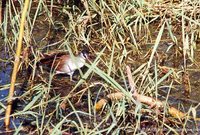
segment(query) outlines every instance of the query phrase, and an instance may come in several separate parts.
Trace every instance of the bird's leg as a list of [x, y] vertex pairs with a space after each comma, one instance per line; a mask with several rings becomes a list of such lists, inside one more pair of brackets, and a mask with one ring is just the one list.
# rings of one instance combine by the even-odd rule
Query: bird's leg
[[75, 78], [73, 78], [73, 74], [70, 74], [70, 81], [72, 82], [76, 82], [79, 81]]
[[70, 74], [70, 81], [74, 82], [73, 78], [73, 74]]

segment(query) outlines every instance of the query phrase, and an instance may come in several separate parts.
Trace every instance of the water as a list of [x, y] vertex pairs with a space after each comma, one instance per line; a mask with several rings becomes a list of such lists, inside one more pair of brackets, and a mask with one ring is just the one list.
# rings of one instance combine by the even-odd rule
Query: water
[[[12, 69], [11, 65], [7, 65], [6, 68], [2, 69], [3, 68], [0, 68], [1, 69], [0, 72], [0, 85], [2, 88], [3, 85], [10, 84], [10, 77]], [[2, 101], [8, 94], [8, 89], [5, 89], [1, 88], [0, 93], [0, 101]], [[0, 64], [1, 67], [2, 67], [3, 64]]]
[[[5, 107], [6, 105], [6, 100], [9, 93], [9, 86], [5, 86], [10, 84], [10, 79], [12, 71], [12, 65], [1, 62], [0, 65], [0, 103], [4, 105]], [[3, 107], [0, 104], [0, 134], [2, 129], [3, 132], [4, 128], [4, 120], [1, 118], [4, 118], [5, 114]], [[11, 118], [10, 127], [10, 128], [14, 129], [12, 128], [17, 127], [19, 126], [21, 122], [20, 123], [20, 119], [16, 119], [15, 117], [15, 119]]]

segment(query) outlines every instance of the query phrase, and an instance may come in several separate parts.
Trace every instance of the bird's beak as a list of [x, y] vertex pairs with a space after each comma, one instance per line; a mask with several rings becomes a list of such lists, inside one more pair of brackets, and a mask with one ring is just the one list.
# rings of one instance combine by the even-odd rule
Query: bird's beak
[[89, 53], [87, 59], [86, 57], [87, 61], [91, 62], [92, 58], [92, 57]]

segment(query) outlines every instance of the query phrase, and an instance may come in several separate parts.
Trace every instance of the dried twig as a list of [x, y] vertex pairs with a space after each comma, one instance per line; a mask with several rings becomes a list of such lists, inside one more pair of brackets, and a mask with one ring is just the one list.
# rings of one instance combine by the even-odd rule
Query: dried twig
[[[163, 104], [163, 102], [159, 100], [154, 99], [154, 98], [142, 95], [137, 93], [136, 85], [135, 84], [132, 77], [131, 71], [129, 66], [126, 66], [126, 68], [129, 84], [131, 88], [132, 96], [138, 101], [149, 106], [151, 107], [149, 108], [154, 108], [154, 107], [159, 110], [158, 111], [164, 107]], [[115, 100], [120, 100], [126, 96], [121, 92], [115, 92], [117, 93], [112, 93], [108, 95], [107, 96], [105, 100], [104, 98], [98, 101], [95, 105], [95, 109], [98, 111], [102, 109], [104, 105], [105, 106], [108, 102], [107, 98], [108, 99], [112, 101]], [[177, 118], [183, 118], [187, 115], [186, 114], [180, 111], [173, 107], [169, 107], [168, 109], [168, 113], [174, 117]]]
[[7, 105], [5, 117], [5, 122], [6, 130], [9, 130], [10, 120], [10, 116], [12, 105], [12, 101], [14, 93], [14, 89], [16, 80], [17, 73], [20, 61], [20, 57], [22, 45], [22, 41], [24, 32], [24, 27], [26, 16], [26, 15], [28, 8], [29, 4], [29, 0], [25, 0], [24, 8], [22, 14], [20, 26], [20, 30], [19, 35], [18, 43], [15, 57], [14, 66], [11, 79], [11, 84], [8, 97], [7, 101]]
[[156, 100], [150, 97], [138, 94], [136, 88], [136, 86], [132, 78], [132, 76], [131, 71], [129, 66], [126, 66], [128, 79], [130, 87], [131, 87], [131, 90], [133, 94], [133, 97], [140, 102], [148, 105], [151, 107], [156, 107], [154, 106], [160, 107], [162, 106], [162, 102], [158, 100]]
[[[133, 89], [134, 90], [133, 97], [140, 102], [150, 106], [151, 108], [155, 107], [159, 109], [159, 108], [163, 108], [163, 103], [159, 100], [154, 99], [154, 98], [142, 95], [137, 93], [135, 86], [135, 84], [132, 78], [132, 76], [131, 71], [129, 66], [126, 66], [127, 70], [127, 74], [129, 81], [129, 85], [130, 83], [131, 89]], [[180, 111], [173, 107], [169, 107], [168, 112], [171, 115], [176, 118], [183, 118], [187, 115], [186, 114]]]

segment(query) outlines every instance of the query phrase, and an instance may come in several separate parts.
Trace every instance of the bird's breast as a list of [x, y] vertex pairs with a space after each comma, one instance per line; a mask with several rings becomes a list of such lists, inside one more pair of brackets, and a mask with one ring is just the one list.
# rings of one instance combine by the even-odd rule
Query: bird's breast
[[63, 66], [62, 71], [68, 73], [73, 72], [78, 69], [84, 66], [85, 62], [85, 59], [84, 61], [82, 60], [74, 60], [74, 62], [71, 58], [70, 60], [66, 61]]

